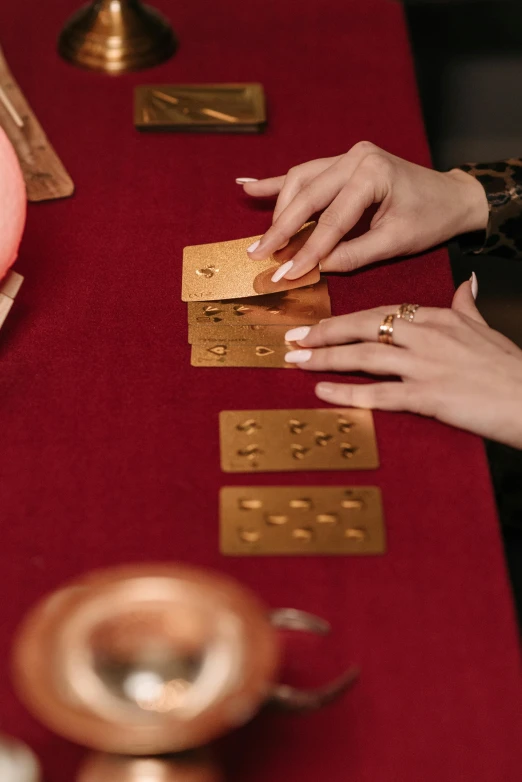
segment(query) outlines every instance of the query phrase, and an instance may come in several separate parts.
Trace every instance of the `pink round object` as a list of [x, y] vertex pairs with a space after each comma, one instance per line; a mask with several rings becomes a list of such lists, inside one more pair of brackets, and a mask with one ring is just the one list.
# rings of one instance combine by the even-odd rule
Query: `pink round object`
[[0, 279], [4, 277], [7, 271], [16, 259], [25, 224], [26, 212], [26, 188], [18, 160], [15, 152], [4, 131], [0, 127]]

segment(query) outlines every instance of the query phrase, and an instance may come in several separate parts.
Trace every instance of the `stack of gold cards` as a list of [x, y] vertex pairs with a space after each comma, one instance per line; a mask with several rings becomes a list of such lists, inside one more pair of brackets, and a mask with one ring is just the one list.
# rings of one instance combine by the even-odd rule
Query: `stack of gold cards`
[[188, 304], [189, 342], [192, 346], [191, 359], [192, 366], [228, 367], [296, 368], [283, 360], [289, 347], [284, 338], [287, 330], [297, 326], [313, 324], [331, 316], [331, 304], [326, 281], [320, 278], [318, 267], [296, 281], [283, 279], [274, 283], [271, 278], [279, 266], [293, 257], [313, 231], [315, 223], [303, 227], [283, 249], [261, 262], [250, 261], [246, 249], [259, 237], [188, 247], [184, 249], [182, 297]]
[[157, 85], [137, 86], [135, 93], [134, 122], [136, 129], [150, 131], [219, 132], [253, 133], [262, 131], [266, 124], [266, 112], [264, 91], [261, 84], [248, 84]]

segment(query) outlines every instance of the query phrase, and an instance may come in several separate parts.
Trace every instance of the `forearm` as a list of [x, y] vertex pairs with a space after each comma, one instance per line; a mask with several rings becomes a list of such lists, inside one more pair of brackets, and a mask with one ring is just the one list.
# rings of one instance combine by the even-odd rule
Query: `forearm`
[[468, 164], [460, 166], [460, 169], [475, 178], [483, 187], [487, 198], [489, 213], [488, 225], [485, 233], [478, 242], [466, 249], [476, 252], [511, 258], [522, 254], [522, 158], [513, 158], [505, 161], [488, 164]]

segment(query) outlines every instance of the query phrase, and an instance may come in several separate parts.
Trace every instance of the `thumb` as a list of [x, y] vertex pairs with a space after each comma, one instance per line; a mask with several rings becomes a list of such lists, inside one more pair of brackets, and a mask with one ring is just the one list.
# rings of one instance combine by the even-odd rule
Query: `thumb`
[[454, 295], [452, 303], [452, 308], [479, 323], [485, 324], [486, 322], [478, 310], [475, 303], [475, 298], [478, 292], [478, 284], [474, 271], [470, 279], [459, 286]]

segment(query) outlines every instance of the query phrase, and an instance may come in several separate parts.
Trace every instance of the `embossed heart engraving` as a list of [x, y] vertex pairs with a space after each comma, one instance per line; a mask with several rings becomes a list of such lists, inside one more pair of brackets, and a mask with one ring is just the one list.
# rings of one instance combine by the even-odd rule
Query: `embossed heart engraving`
[[274, 350], [271, 349], [263, 346], [256, 346], [255, 352], [256, 356], [260, 357], [264, 357], [274, 353]]
[[224, 345], [218, 345], [211, 348], [206, 349], [211, 353], [218, 356], [226, 356], [227, 354], [227, 347]]

